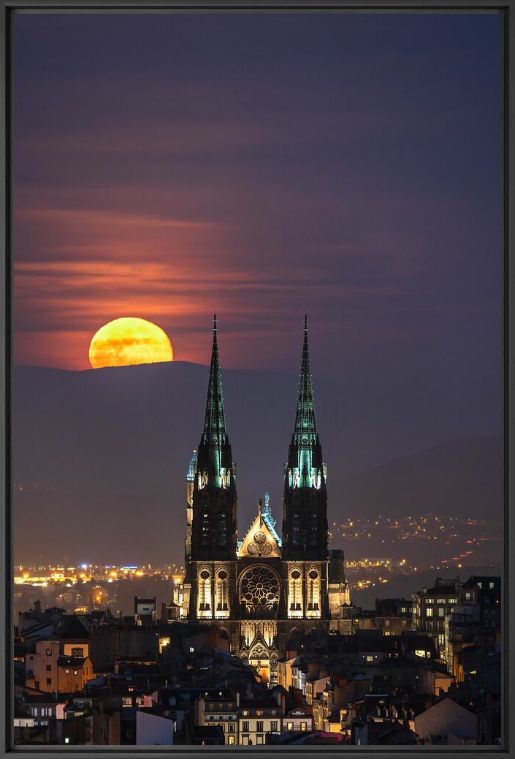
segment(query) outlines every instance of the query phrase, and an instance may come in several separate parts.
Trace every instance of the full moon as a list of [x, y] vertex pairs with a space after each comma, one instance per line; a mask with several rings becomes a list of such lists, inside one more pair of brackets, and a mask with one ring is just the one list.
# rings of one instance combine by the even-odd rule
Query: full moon
[[91, 341], [89, 351], [90, 365], [95, 368], [122, 366], [173, 361], [173, 350], [170, 340], [165, 332], [155, 324], [144, 319], [132, 317], [122, 317], [107, 323], [96, 332]]

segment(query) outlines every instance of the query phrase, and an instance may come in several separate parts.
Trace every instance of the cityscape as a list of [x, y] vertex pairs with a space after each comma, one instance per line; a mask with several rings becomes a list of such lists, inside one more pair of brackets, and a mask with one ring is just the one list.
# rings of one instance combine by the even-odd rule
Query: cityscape
[[[400, 560], [364, 558], [346, 563], [343, 549], [328, 549], [326, 470], [316, 423], [306, 316], [294, 431], [289, 448], [281, 536], [271, 510], [268, 492], [258, 501], [256, 516], [242, 540], [236, 540], [236, 477], [226, 425], [215, 316], [204, 428], [198, 449], [194, 449], [185, 479], [185, 553], [183, 566], [99, 565], [15, 567], [15, 603], [18, 607], [14, 660], [16, 708], [14, 726], [16, 744], [113, 745], [352, 745], [499, 744], [501, 737], [501, 579], [499, 575], [437, 576], [429, 587], [415, 588], [418, 568]], [[461, 525], [431, 516], [414, 520], [374, 519], [374, 526], [393, 530], [395, 541], [455, 539]], [[344, 538], [366, 540], [373, 526], [368, 521], [350, 519], [332, 529]], [[382, 592], [393, 572], [409, 578], [414, 591], [406, 597], [385, 596]], [[356, 606], [352, 592], [375, 587], [374, 607]], [[473, 552], [472, 548], [452, 557], [458, 570]], [[476, 546], [481, 538], [466, 537], [466, 545]], [[484, 527], [469, 518], [467, 528]], [[138, 582], [147, 592], [138, 594]]]
[[218, 753], [242, 747], [408, 747], [414, 751], [503, 746], [504, 563], [503, 313], [502, 16], [501, 12], [375, 12], [171, 13], [16, 12], [12, 32], [12, 342], [10, 459], [12, 554], [11, 747], [75, 752], [101, 747], [218, 747]]
[[[393, 520], [379, 515], [377, 520], [350, 516], [340, 524], [332, 524], [329, 533], [332, 544], [347, 545], [347, 556], [354, 556], [354, 544], [360, 549], [371, 541], [375, 552], [346, 560], [346, 570], [356, 598], [360, 604], [375, 598], [375, 587], [382, 584], [397, 587], [399, 579], [412, 577], [416, 571], [423, 577], [441, 571], [463, 574], [480, 566], [497, 572], [499, 564], [494, 558], [502, 546], [501, 524], [495, 522], [431, 515], [422, 516], [416, 521], [412, 516]], [[36, 599], [47, 605], [58, 605], [70, 612], [78, 610], [93, 610], [92, 591], [96, 586], [102, 589], [102, 598], [114, 614], [128, 614], [132, 609], [134, 595], [138, 592], [149, 595], [152, 585], [158, 598], [167, 599], [171, 582], [179, 583], [184, 575], [184, 562], [162, 566], [149, 564], [129, 565], [80, 563], [72, 565], [57, 564], [32, 566], [18, 565], [14, 566], [14, 613], [27, 609]], [[429, 546], [427, 558], [417, 544], [417, 560], [407, 559], [400, 554], [406, 553], [406, 540], [413, 540]], [[450, 557], [435, 561], [434, 541], [442, 545], [442, 554]], [[483, 556], [480, 551], [485, 544], [494, 550]], [[384, 535], [385, 528], [389, 530], [386, 550]], [[381, 549], [387, 556], [375, 556]], [[445, 541], [440, 535], [445, 531]]]

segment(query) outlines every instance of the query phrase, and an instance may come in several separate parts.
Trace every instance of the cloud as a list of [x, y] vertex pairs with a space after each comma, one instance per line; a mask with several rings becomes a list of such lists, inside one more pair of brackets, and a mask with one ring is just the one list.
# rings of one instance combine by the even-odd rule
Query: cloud
[[[15, 299], [16, 359], [21, 363], [52, 364], [78, 369], [88, 368], [87, 347], [92, 334], [105, 322], [118, 316], [139, 316], [156, 322], [169, 333], [175, 345], [177, 358], [205, 362], [209, 351], [209, 313], [222, 312], [227, 332], [227, 363], [252, 363], [256, 357], [253, 341], [265, 340], [269, 358], [276, 361], [281, 352], [280, 343], [284, 333], [316, 289], [317, 299], [311, 308], [320, 310], [320, 302], [337, 304], [343, 296], [346, 310], [353, 304], [358, 309], [348, 322], [354, 325], [362, 303], [399, 297], [400, 289], [393, 281], [370, 282], [356, 271], [338, 275], [322, 260], [305, 261], [296, 271], [289, 271], [288, 259], [263, 266], [265, 258], [241, 256], [242, 230], [236, 225], [201, 219], [181, 219], [116, 210], [21, 207], [16, 214], [17, 252], [14, 269]], [[347, 252], [357, 265], [361, 251]], [[362, 329], [359, 340], [366, 339]]]
[[[498, 21], [490, 21], [486, 49], [480, 21], [393, 19], [376, 25], [372, 19], [312, 17], [219, 20], [202, 16], [160, 19], [121, 17], [103, 20], [54, 17], [49, 21], [27, 16], [17, 22], [14, 104], [14, 224], [16, 356], [20, 362], [87, 367], [86, 336], [116, 316], [135, 315], [154, 320], [171, 334], [178, 358], [206, 362], [209, 349], [209, 323], [213, 310], [219, 312], [225, 336], [224, 361], [230, 365], [290, 366], [297, 352], [291, 338], [307, 309], [327, 367], [365, 352], [380, 352], [463, 337], [483, 329], [484, 341], [498, 315], [500, 273], [492, 267], [490, 254], [500, 237], [499, 114]], [[70, 347], [75, 333], [82, 352]], [[465, 29], [456, 48], [456, 28]]]

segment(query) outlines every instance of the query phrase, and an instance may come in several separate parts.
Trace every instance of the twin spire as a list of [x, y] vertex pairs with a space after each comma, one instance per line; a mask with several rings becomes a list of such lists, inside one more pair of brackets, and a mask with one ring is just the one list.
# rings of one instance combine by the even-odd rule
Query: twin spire
[[[213, 339], [204, 428], [198, 454], [198, 471], [203, 470], [210, 481], [219, 486], [228, 470], [233, 468], [232, 456], [226, 429], [217, 337], [217, 316], [213, 316]], [[291, 459], [291, 450], [289, 465], [297, 470], [295, 480], [299, 486], [312, 484], [314, 469], [320, 469], [314, 460], [314, 446], [319, 445], [316, 429], [314, 398], [310, 366], [308, 338], [308, 320], [306, 314], [304, 322], [304, 334], [295, 423], [292, 444], [295, 449], [295, 465]], [[321, 481], [317, 474], [317, 484]]]
[[313, 488], [319, 490], [324, 487], [326, 474], [322, 458], [322, 452], [316, 428], [314, 398], [310, 366], [308, 338], [308, 321], [305, 315], [304, 330], [304, 336], [299, 383], [295, 425], [289, 450], [285, 481], [286, 489]]
[[316, 439], [316, 424], [315, 417], [314, 398], [310, 366], [308, 339], [308, 320], [306, 314], [304, 325], [304, 340], [303, 345], [296, 414], [294, 435], [296, 444], [311, 443]]
[[214, 443], [218, 444], [223, 443], [226, 436], [225, 420], [222, 387], [219, 362], [219, 357], [217, 339], [217, 319], [216, 314], [213, 317], [213, 340], [206, 408], [204, 425], [203, 440], [206, 444]]
[[203, 488], [209, 486], [226, 489], [232, 487], [234, 483], [234, 467], [232, 459], [232, 453], [226, 429], [217, 339], [217, 320], [215, 314], [213, 320], [213, 341], [207, 399], [203, 432], [198, 450], [198, 461], [197, 465], [198, 487]]
[[[247, 551], [249, 556], [269, 555], [264, 552], [271, 548], [270, 556], [282, 554], [283, 558], [318, 557], [327, 555], [326, 472], [322, 457], [322, 450], [316, 430], [315, 413], [309, 354], [307, 317], [305, 317], [304, 335], [294, 431], [290, 443], [285, 471], [283, 509], [282, 547], [277, 535], [267, 499], [260, 509], [255, 521], [256, 527], [247, 536], [237, 551]], [[204, 427], [198, 448], [192, 498], [193, 509], [192, 528], [192, 554], [198, 558], [230, 558], [236, 556], [237, 546], [235, 466], [226, 429], [217, 337], [217, 322], [215, 314], [213, 322], [213, 339]]]
[[[219, 362], [219, 355], [217, 339], [217, 318], [215, 313], [213, 317], [213, 339], [203, 438], [203, 443], [222, 443], [226, 433], [222, 386]], [[305, 314], [304, 327], [304, 336], [298, 394], [294, 434], [297, 444], [312, 442], [316, 436], [316, 426], [313, 390], [309, 356], [308, 333], [308, 318]]]

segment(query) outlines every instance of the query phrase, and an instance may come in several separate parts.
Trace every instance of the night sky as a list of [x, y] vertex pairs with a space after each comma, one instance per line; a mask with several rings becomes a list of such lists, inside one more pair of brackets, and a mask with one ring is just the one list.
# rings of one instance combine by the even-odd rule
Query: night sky
[[[14, 349], [16, 366], [74, 370], [70, 373], [15, 375], [15, 482], [37, 484], [37, 495], [15, 503], [23, 559], [55, 556], [53, 525], [59, 523], [60, 550], [77, 559], [83, 544], [98, 545], [98, 558], [112, 558], [112, 542], [94, 534], [95, 518], [112, 513], [113, 528], [134, 517], [115, 547], [125, 559], [133, 548], [143, 496], [149, 521], [137, 557], [171, 554], [161, 535], [173, 533], [175, 557], [180, 559], [183, 531], [184, 473], [201, 431], [207, 378], [181, 362], [209, 363], [212, 313], [217, 313], [229, 432], [238, 466], [243, 528], [265, 486], [271, 489], [275, 513], [279, 517], [283, 462], [293, 422], [304, 313], [309, 313], [312, 365], [321, 438], [333, 480], [454, 439], [501, 434], [502, 282], [501, 17], [495, 13], [467, 14], [66, 14], [19, 14], [14, 21]], [[168, 374], [135, 369], [89, 370], [88, 349], [93, 334], [106, 322], [121, 316], [143, 317], [161, 326], [172, 339], [176, 363]], [[328, 492], [333, 516], [361, 506], [338, 502]], [[33, 532], [34, 518], [50, 512], [44, 537]], [[500, 470], [484, 462], [485, 475], [500, 483]], [[87, 512], [86, 533], [76, 533], [77, 518]], [[470, 483], [460, 496], [465, 513]], [[501, 500], [484, 504], [500, 514]], [[371, 495], [368, 508], [381, 508]], [[451, 481], [461, 482], [457, 465]]]
[[208, 363], [210, 314], [217, 311], [224, 334], [222, 360], [226, 366], [291, 369], [298, 364], [298, 334], [304, 311], [310, 312], [313, 350], [321, 371], [374, 364], [379, 356], [385, 372], [419, 351], [440, 363], [459, 350], [467, 361], [500, 362], [501, 276], [501, 20], [496, 14], [316, 15], [94, 15], [19, 14], [15, 23], [14, 66], [15, 354], [17, 364], [88, 369], [88, 345], [93, 333], [109, 319], [132, 315], [153, 320], [170, 334], [178, 360]]

